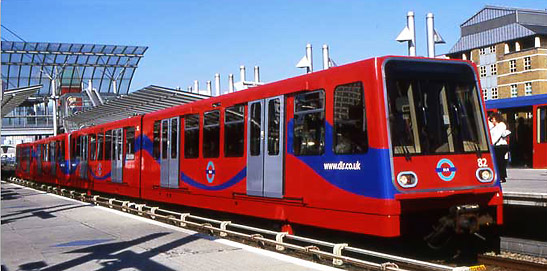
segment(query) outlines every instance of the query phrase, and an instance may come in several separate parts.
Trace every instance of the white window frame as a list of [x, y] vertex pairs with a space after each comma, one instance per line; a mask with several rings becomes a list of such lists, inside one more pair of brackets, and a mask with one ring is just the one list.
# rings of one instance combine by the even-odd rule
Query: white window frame
[[490, 67], [491, 75], [497, 75], [497, 64], [491, 64]]
[[529, 96], [532, 95], [532, 83], [530, 82], [526, 82], [525, 85], [525, 96]]
[[527, 56], [529, 57], [524, 57], [523, 61], [524, 63], [524, 70], [530, 70], [532, 69], [531, 64], [531, 57]]
[[510, 60], [509, 63], [509, 72], [512, 73], [516, 72], [517, 71], [516, 64], [516, 60]]
[[511, 97], [518, 97], [518, 89], [517, 84], [512, 84], [511, 86], [510, 84], [510, 89]]
[[495, 87], [491, 89], [491, 99], [498, 99], [498, 89], [499, 88]]

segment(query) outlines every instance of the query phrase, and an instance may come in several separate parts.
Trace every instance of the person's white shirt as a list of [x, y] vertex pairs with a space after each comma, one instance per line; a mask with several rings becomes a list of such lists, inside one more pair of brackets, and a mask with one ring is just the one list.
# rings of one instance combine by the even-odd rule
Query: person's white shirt
[[492, 142], [495, 146], [504, 145], [508, 145], [508, 144], [507, 140], [503, 137], [506, 137], [508, 135], [508, 131], [506, 126], [504, 122], [500, 122], [490, 129], [491, 139], [492, 137]]

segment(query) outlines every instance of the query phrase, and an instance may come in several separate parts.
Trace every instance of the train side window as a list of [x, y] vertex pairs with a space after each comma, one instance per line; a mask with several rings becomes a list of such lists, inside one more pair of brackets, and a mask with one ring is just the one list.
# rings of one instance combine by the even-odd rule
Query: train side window
[[334, 122], [333, 145], [333, 149], [336, 154], [348, 154], [365, 153], [368, 149], [366, 123], [366, 115], [362, 82], [353, 83], [337, 86], [334, 91]]
[[537, 139], [538, 143], [547, 143], [547, 107], [538, 107], [537, 112]]
[[105, 159], [106, 161], [110, 161], [112, 157], [112, 130], [110, 130], [105, 132]]
[[295, 155], [320, 155], [324, 153], [325, 146], [325, 94], [324, 90], [317, 90], [317, 91], [302, 93], [295, 96], [293, 139], [293, 150]]
[[156, 121], [154, 122], [153, 131], [153, 157], [155, 160], [159, 160], [160, 158], [160, 130], [161, 126], [160, 125], [160, 121]]
[[43, 148], [42, 149], [44, 150], [43, 161], [48, 162], [49, 160], [49, 144], [42, 144]]
[[89, 149], [90, 151], [89, 156], [90, 160], [95, 161], [97, 157], [97, 155], [96, 134], [91, 134], [89, 144], [90, 144]]
[[215, 110], [213, 111], [205, 112], [204, 115], [203, 138], [203, 158], [215, 158], [219, 156], [220, 127], [220, 110]]
[[171, 121], [171, 136], [170, 140], [171, 144], [170, 146], [171, 150], [171, 159], [176, 159], [178, 155], [178, 129], [179, 127], [178, 122], [178, 118], [173, 118]]
[[197, 114], [193, 115], [188, 115], [184, 117], [185, 124], [184, 133], [184, 158], [195, 158], [199, 157], [199, 141], [200, 119], [199, 121], [200, 116]]
[[66, 161], [65, 160], [65, 141], [61, 140], [62, 141], [58, 141], [58, 152], [57, 161], [62, 162]]
[[249, 120], [250, 130], [250, 156], [256, 156], [260, 155], [260, 150], [262, 141], [261, 138], [261, 132], [262, 114], [261, 103], [252, 103], [249, 110], [251, 115]]
[[101, 160], [100, 161], [104, 160], [104, 135], [103, 133], [99, 133], [97, 136], [97, 160]]
[[126, 144], [125, 148], [126, 152], [125, 159], [128, 160], [134, 160], [135, 156], [135, 127], [126, 127], [125, 130], [126, 139], [125, 144]]
[[161, 139], [162, 159], [167, 159], [168, 155], [167, 152], [168, 150], [167, 145], [168, 139], [168, 120], [162, 120], [161, 130], [162, 128], [161, 135]]
[[224, 136], [224, 149], [225, 157], [242, 157], [244, 152], [244, 105], [237, 105], [225, 109]]

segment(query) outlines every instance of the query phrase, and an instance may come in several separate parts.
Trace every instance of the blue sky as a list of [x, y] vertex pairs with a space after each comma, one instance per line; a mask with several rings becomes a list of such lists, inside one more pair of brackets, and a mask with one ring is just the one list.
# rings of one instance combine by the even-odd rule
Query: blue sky
[[[426, 55], [425, 30], [425, 17], [428, 12], [435, 13], [435, 27], [448, 44], [436, 46], [437, 54], [446, 53], [459, 38], [459, 25], [486, 5], [493, 5], [540, 9], [547, 8], [546, 1], [517, 1], [511, 0], [473, 1], [469, 0], [453, 1], [415, 1], [317, 0], [271, 0], [267, 1], [237, 0], [218, 0], [186, 1], [164, 0], [151, 1], [137, 0], [2, 0], [1, 5], [1, 23], [27, 41], [137, 45], [149, 47], [136, 72], [131, 89], [135, 90], [153, 84], [169, 87], [187, 87], [198, 79], [203, 89], [207, 80], [213, 80], [216, 72], [222, 73], [222, 89], [226, 89], [228, 73], [233, 73], [238, 82], [240, 65], [247, 66], [247, 77], [252, 79], [252, 66], [260, 65], [262, 81], [270, 82], [302, 74], [303, 70], [294, 67], [305, 53], [306, 43], [312, 43], [314, 50], [314, 64], [316, 70], [321, 68], [321, 45], [329, 44], [332, 59], [339, 65], [376, 56], [389, 55], [404, 55], [408, 52], [406, 44], [397, 43], [394, 39], [406, 24], [406, 14], [410, 9], [416, 13], [417, 47], [418, 55]], [[2, 39], [18, 40], [6, 31], [2, 30]]]

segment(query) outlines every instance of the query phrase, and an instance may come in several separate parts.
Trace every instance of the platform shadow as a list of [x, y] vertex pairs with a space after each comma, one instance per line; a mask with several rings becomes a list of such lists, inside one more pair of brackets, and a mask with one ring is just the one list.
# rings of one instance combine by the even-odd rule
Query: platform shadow
[[[201, 234], [195, 234], [184, 237], [162, 245], [141, 253], [139, 253], [129, 250], [131, 247], [171, 234], [167, 232], [160, 232], [151, 234], [131, 240], [90, 246], [83, 248], [73, 250], [65, 253], [70, 254], [86, 254], [74, 259], [46, 267], [42, 266], [41, 271], [64, 270], [71, 270], [79, 266], [88, 262], [99, 262], [103, 266], [94, 270], [109, 271], [126, 269], [135, 270], [153, 270], [166, 271], [175, 270], [151, 259], [160, 254], [202, 238]], [[30, 270], [22, 268], [25, 266], [36, 266], [41, 264], [41, 262], [34, 262], [18, 266], [22, 270]]]

